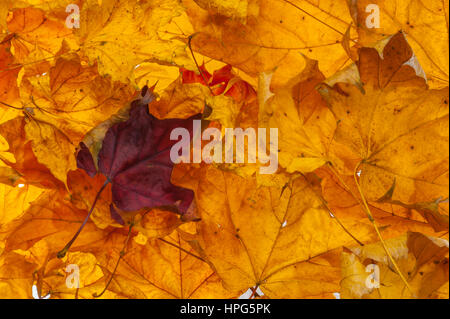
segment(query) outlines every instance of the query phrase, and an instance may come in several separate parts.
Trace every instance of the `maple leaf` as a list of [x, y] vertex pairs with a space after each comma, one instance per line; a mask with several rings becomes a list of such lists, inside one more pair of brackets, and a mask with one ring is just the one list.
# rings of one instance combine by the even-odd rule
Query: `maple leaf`
[[[175, 86], [171, 86], [164, 92], [163, 96], [159, 101], [150, 104], [150, 111], [159, 114], [163, 112], [167, 113], [166, 117], [170, 115], [184, 118], [197, 110], [203, 110], [203, 116], [209, 128], [217, 128], [222, 130], [222, 135], [217, 137], [223, 140], [225, 128], [258, 129], [258, 103], [256, 91], [250, 84], [242, 79], [230, 65], [226, 65], [216, 70], [211, 75], [204, 64], [199, 69], [199, 73], [181, 68], [181, 77], [174, 82]], [[212, 164], [225, 170], [232, 170], [244, 176], [252, 176], [259, 166], [251, 164], [234, 164], [228, 163], [222, 164], [214, 163]], [[208, 93], [191, 99], [191, 94], [200, 89]], [[244, 153], [248, 152], [248, 141], [244, 141]], [[202, 151], [208, 153], [204, 147], [206, 138], [202, 139]], [[190, 91], [183, 91], [183, 87]]]
[[348, 58], [340, 43], [348, 27], [352, 20], [345, 2], [327, 1], [307, 1], [303, 0], [289, 1], [284, 0], [268, 1], [260, 1], [254, 0], [229, 2], [184, 0], [190, 20], [193, 25], [196, 34], [192, 42], [193, 48], [202, 54], [228, 63], [256, 77], [260, 72], [276, 70], [273, 86], [283, 86], [293, 78], [304, 68], [306, 64], [302, 54], [320, 61], [321, 68], [327, 76], [331, 75], [347, 62]]
[[[379, 226], [383, 238], [388, 239], [400, 236], [409, 231], [419, 232], [431, 236], [445, 236], [445, 232], [448, 227], [443, 222], [436, 227], [426, 216], [427, 211], [418, 205], [401, 205], [387, 201], [368, 201], [368, 205], [373, 216]], [[370, 224], [367, 214], [361, 206], [361, 199], [355, 194], [358, 194], [358, 189], [352, 176], [336, 176], [335, 172], [329, 168], [323, 168], [316, 171], [317, 175], [321, 178], [322, 194], [333, 214], [345, 225], [349, 223], [359, 223], [365, 225]], [[429, 209], [428, 213], [444, 218], [446, 209], [443, 203], [434, 207], [429, 203]], [[366, 243], [378, 241], [377, 237], [373, 235]], [[375, 233], [375, 229], [371, 232]]]
[[[106, 277], [100, 267], [94, 253], [74, 252], [68, 255], [65, 261], [60, 260], [54, 255], [47, 241], [44, 239], [37, 242], [28, 250], [17, 249], [2, 255], [0, 265], [0, 273], [3, 279], [0, 291], [0, 297], [4, 298], [8, 296], [19, 298], [91, 298], [93, 292], [101, 290], [103, 288]], [[75, 289], [69, 285], [70, 279], [68, 270], [72, 271], [75, 264], [78, 268], [79, 272], [78, 281], [73, 281], [74, 286], [79, 288]], [[22, 269], [25, 271], [12, 271], [9, 262], [14, 262], [16, 269]], [[108, 292], [104, 297], [111, 298], [115, 297], [114, 293]]]
[[32, 149], [31, 141], [27, 139], [25, 131], [25, 117], [17, 117], [0, 125], [0, 132], [9, 145], [7, 151], [14, 157], [11, 159], [1, 156], [2, 161], [14, 169], [30, 184], [45, 187], [43, 188], [59, 187], [60, 183], [46, 166], [38, 162], [38, 160]]
[[[131, 298], [171, 299], [176, 298], [182, 299], [221, 298], [231, 298], [239, 296], [236, 292], [231, 292], [224, 289], [220, 279], [204, 260], [196, 254], [195, 250], [190, 247], [188, 243], [183, 242], [179, 234], [175, 232], [161, 240], [130, 240], [125, 254], [114, 275], [108, 290], [113, 292], [122, 297]], [[116, 233], [102, 241], [95, 248], [97, 257], [104, 270], [113, 273], [115, 266], [114, 261], [118, 258], [120, 253], [119, 248], [125, 240], [125, 236]]]
[[[59, 259], [54, 259], [49, 262], [42, 277], [39, 281], [42, 282], [41, 287], [47, 291], [41, 291], [41, 296], [45, 296], [47, 292], [54, 299], [58, 298], [65, 299], [71, 298], [82, 299], [89, 299], [97, 291], [101, 291], [107, 277], [99, 264], [95, 255], [90, 252], [74, 252], [68, 255], [67, 259], [64, 263]], [[79, 287], [76, 289], [71, 288], [65, 283], [69, 279], [70, 271], [68, 274], [65, 270], [71, 270], [70, 265], [77, 265], [80, 275], [76, 283]], [[118, 297], [114, 294], [110, 292], [101, 297], [110, 299]], [[65, 280], [60, 280], [62, 275], [66, 277]]]
[[364, 195], [370, 200], [375, 201], [383, 197], [396, 180], [396, 186], [392, 199], [407, 203], [426, 202], [448, 197], [448, 90], [431, 90], [427, 88], [424, 79], [417, 76], [415, 70], [406, 63], [412, 58], [412, 52], [403, 34], [399, 33], [391, 39], [383, 49], [383, 60], [375, 49], [365, 48], [361, 50], [358, 67], [363, 90], [349, 83], [338, 83], [332, 88], [323, 84], [319, 90], [339, 122], [334, 140], [351, 148], [352, 155], [343, 160], [350, 174], [360, 175], [360, 182]]
[[30, 283], [32, 282], [30, 275], [36, 268], [35, 264], [24, 261], [22, 256], [12, 252], [8, 254], [2, 254], [0, 257], [0, 298], [4, 299], [8, 298], [27, 299], [33, 298], [31, 292], [32, 292]]
[[160, 119], [181, 118], [188, 118], [200, 113], [203, 111], [205, 104], [204, 98], [210, 94], [207, 87], [203, 85], [195, 83], [188, 83], [184, 82], [183, 77], [181, 75], [167, 87], [161, 95], [160, 99], [149, 104], [149, 112], [156, 117]]
[[[86, 214], [84, 210], [76, 208], [71, 202], [64, 198], [64, 193], [56, 190], [47, 190], [41, 194], [38, 198], [29, 205], [29, 207], [22, 216], [5, 225], [3, 230], [8, 234], [5, 247], [5, 251], [11, 251], [17, 249], [27, 250], [37, 242], [44, 238], [48, 245], [50, 251], [55, 257], [57, 252], [69, 240], [79, 227]], [[102, 233], [92, 222], [88, 222], [78, 241], [74, 245], [75, 250], [78, 245], [87, 245], [97, 240], [102, 237]]]
[[73, 155], [75, 152], [75, 146], [66, 134], [51, 124], [28, 116], [25, 120], [26, 120], [25, 130], [27, 139], [31, 141], [31, 147], [39, 162], [40, 163], [46, 165], [56, 178], [65, 183], [67, 182], [67, 172], [76, 168], [76, 161]]
[[20, 86], [22, 99], [22, 103], [26, 105], [33, 105], [33, 117], [53, 124], [69, 136], [76, 146], [86, 133], [122, 108], [133, 96], [136, 91], [125, 84], [104, 77], [99, 74], [97, 65], [89, 65], [78, 54], [66, 53], [61, 57], [57, 58], [54, 65], [46, 69], [45, 73], [37, 77], [27, 77], [23, 79]]
[[[148, 88], [144, 88], [142, 96], [143, 100], [137, 100], [133, 102], [130, 111], [130, 118], [125, 122], [115, 124], [107, 132], [103, 141], [102, 147], [98, 155], [98, 162], [99, 172], [106, 176], [108, 181], [112, 183], [112, 200], [118, 208], [127, 211], [135, 211], [145, 207], [172, 206], [176, 203], [182, 213], [186, 213], [194, 195], [191, 192], [172, 185], [170, 179], [173, 163], [170, 158], [171, 147], [177, 142], [170, 139], [170, 134], [174, 128], [185, 128], [192, 133], [193, 125], [193, 118], [185, 120], [158, 120], [148, 113], [147, 98]], [[91, 168], [92, 163], [90, 159], [87, 165]], [[81, 153], [84, 158], [86, 153]]]
[[78, 56], [72, 55], [67, 58], [59, 58], [53, 67], [43, 76], [27, 78], [22, 81], [21, 93], [24, 97], [22, 103], [33, 104], [34, 108], [28, 107], [24, 109], [26, 123], [24, 127], [26, 138], [31, 141], [31, 147], [39, 163], [46, 165], [55, 177], [65, 183], [67, 172], [76, 168], [73, 155], [75, 147], [89, 129], [103, 120], [106, 114], [111, 114], [121, 107], [131, 96], [131, 90], [125, 86], [100, 77], [95, 67], [83, 67]]
[[[394, 239], [388, 240], [386, 244], [398, 262], [403, 273], [407, 274], [407, 279], [412, 291], [409, 291], [397, 273], [393, 271], [380, 243], [365, 246], [365, 247], [352, 249], [347, 252], [343, 252], [342, 260], [343, 272], [342, 289], [341, 294], [342, 298], [383, 298], [387, 299], [412, 298], [431, 298], [448, 280], [448, 241], [436, 238], [430, 238], [422, 234], [409, 232], [405, 235]], [[373, 265], [371, 269], [377, 269], [374, 277], [368, 278], [373, 280], [372, 286], [367, 285], [368, 274], [365, 267], [369, 265]]]
[[11, 18], [7, 19], [7, 29], [11, 35], [4, 40], [10, 41], [11, 49], [14, 52], [15, 66], [10, 67], [14, 69], [26, 67], [36, 74], [41, 74], [49, 66], [49, 62], [59, 51], [64, 40], [72, 43], [72, 29], [66, 28], [64, 19], [57, 18], [48, 14], [42, 9], [33, 7], [17, 8], [11, 8]]
[[260, 106], [259, 111], [259, 125], [266, 128], [275, 127], [279, 129], [279, 162], [289, 173], [298, 172], [309, 173], [321, 167], [330, 161], [329, 154], [336, 128], [336, 120], [315, 88], [319, 84], [323, 82], [325, 78], [318, 68], [317, 61], [307, 60], [308, 65], [293, 83], [286, 87], [272, 91], [270, 89], [273, 74], [261, 75], [258, 94]]
[[[131, 103], [130, 111], [130, 117], [127, 121], [115, 124], [108, 129], [104, 138], [101, 149], [98, 155], [98, 170], [107, 178], [96, 194], [89, 211], [83, 223], [73, 237], [58, 254], [58, 258], [63, 258], [77, 238], [88, 221], [104, 191], [111, 183], [112, 201], [110, 208], [111, 218], [123, 225], [124, 221], [114, 206], [126, 212], [135, 211], [144, 208], [171, 208], [189, 217], [188, 210], [191, 206], [193, 195], [191, 191], [175, 186], [169, 182], [174, 162], [171, 147], [177, 142], [170, 139], [172, 131], [177, 128], [184, 128], [192, 133], [195, 117], [187, 120], [159, 120], [148, 113], [148, 103], [154, 99], [153, 88], [149, 89], [146, 85], [142, 90], [140, 98]], [[87, 147], [82, 144], [80, 148], [77, 161], [81, 167], [86, 168], [89, 175], [94, 176], [94, 161]], [[106, 124], [112, 124], [110, 119]]]
[[[30, 185], [23, 185], [23, 187], [15, 187], [16, 185], [9, 186], [9, 185], [2, 183], [0, 185], [0, 205], [1, 209], [0, 220], [0, 233], [2, 233], [3, 227], [13, 220], [21, 216], [27, 210], [30, 205], [29, 203], [33, 201], [38, 197], [39, 197], [43, 190], [37, 187]], [[0, 234], [0, 238], [4, 238], [4, 234]], [[0, 246], [0, 252], [2, 249], [0, 244]]]
[[[245, 290], [251, 287], [260, 286], [264, 294], [272, 298], [297, 298], [325, 296], [331, 297], [340, 279], [338, 267], [334, 262], [332, 251], [346, 243], [354, 242], [325, 208], [313, 185], [306, 178], [300, 177], [294, 180], [286, 187], [256, 187], [256, 178], [243, 178], [231, 173], [223, 172], [213, 167], [191, 168], [180, 165], [175, 168], [173, 179], [177, 184], [194, 189], [201, 221], [197, 225], [197, 234], [189, 240], [211, 262], [227, 288], [236, 291]], [[359, 228], [359, 233], [364, 233], [368, 226]], [[232, 185], [241, 185], [237, 189]]]
[[99, 70], [102, 75], [108, 74], [115, 80], [120, 80], [124, 83], [131, 76], [135, 66], [142, 62], [155, 62], [193, 67], [191, 61], [187, 55], [186, 48], [182, 41], [178, 40], [173, 36], [161, 36], [167, 29], [173, 19], [181, 14], [182, 8], [177, 0], [165, 1], [155, 1], [143, 3], [136, 1], [116, 1], [112, 0], [104, 1], [100, 4], [95, 0], [84, 2], [80, 14], [80, 28], [76, 33], [80, 46], [91, 61], [97, 61], [99, 65]]
[[[449, 79], [449, 61], [447, 57], [449, 52], [448, 28], [449, 14], [448, 8], [449, 6], [448, 0], [425, 3], [420, 1], [402, 0], [387, 1], [385, 0], [358, 0], [352, 2], [350, 9], [355, 22], [358, 26], [359, 42], [364, 46], [372, 45], [380, 40], [384, 39], [388, 35], [393, 35], [400, 31], [404, 32], [414, 52], [421, 64], [429, 81], [430, 88], [438, 89], [448, 87]], [[374, 5], [378, 6], [380, 23], [379, 27], [370, 29], [367, 23], [368, 16], [367, 9], [370, 4], [372, 9]]]
[[[199, 69], [199, 73], [182, 68], [180, 68], [180, 76], [165, 89], [160, 99], [149, 105], [150, 113], [161, 119], [172, 118], [186, 118], [204, 111], [205, 104], [220, 113], [228, 113], [228, 118], [234, 118], [239, 116], [239, 112], [244, 104], [249, 104], [255, 101], [256, 97], [256, 93], [249, 83], [246, 82], [234, 73], [231, 65], [226, 65], [210, 74], [205, 65], [202, 65]], [[236, 107], [229, 108], [221, 106], [214, 101], [222, 99], [235, 102], [230, 102], [231, 105], [236, 105]], [[210, 114], [208, 120], [218, 120], [217, 116]]]
[[[117, 253], [123, 248], [123, 243], [127, 236], [121, 229], [107, 228], [103, 230], [96, 227], [93, 222], [88, 222], [78, 240], [64, 260], [57, 258], [56, 253], [71, 236], [83, 219], [86, 211], [78, 209], [73, 205], [74, 199], [68, 200], [63, 192], [48, 191], [31, 203], [24, 216], [11, 222], [1, 232], [9, 233], [4, 252], [0, 259], [0, 297], [31, 298], [32, 284], [37, 285], [38, 295], [42, 297], [50, 295], [54, 298], [89, 298], [103, 290], [113, 270], [109, 271], [109, 266], [116, 262]], [[152, 254], [156, 250], [162, 250], [180, 258], [180, 262], [184, 267], [183, 271], [193, 275], [186, 275], [186, 280], [191, 280], [194, 286], [190, 287], [187, 281], [177, 284], [187, 290], [181, 293], [191, 294], [200, 298], [214, 293], [221, 296], [228, 294], [221, 286], [220, 281], [206, 263], [197, 256], [187, 257], [179, 254], [180, 250], [175, 243], [163, 243], [170, 239], [168, 236], [164, 242], [147, 244], [136, 239], [130, 242], [129, 253], [122, 263], [128, 264]], [[151, 212], [151, 219], [143, 217], [135, 226], [134, 237], [137, 231], [148, 236], [149, 231], [157, 232], [160, 238], [168, 234], [174, 229], [164, 230], [160, 228], [168, 225], [167, 214], [163, 212]], [[124, 272], [119, 268], [112, 285], [101, 297], [110, 298], [117, 296], [128, 297], [143, 297], [132, 293], [130, 289], [122, 289], [116, 295], [114, 283], [122, 283], [125, 277], [127, 281], [134, 272]], [[66, 286], [66, 265], [77, 264], [81, 277], [79, 282], [80, 288], [76, 291]], [[147, 281], [140, 279], [135, 285], [144, 292], [155, 291], [155, 286]], [[145, 276], [152, 276], [158, 269], [165, 274], [167, 269], [153, 267], [145, 271]], [[158, 260], [155, 255], [151, 260], [158, 264], [163, 261], [167, 263], [167, 257], [161, 256]], [[21, 271], [11, 271], [9, 264], [12, 260]], [[158, 214], [164, 219], [157, 225]], [[53, 200], [51, 205], [45, 205], [51, 197]], [[165, 296], [164, 288], [157, 288], [160, 292]], [[188, 245], [184, 244], [186, 251], [190, 254]], [[169, 284], [162, 280], [161, 286]], [[149, 226], [160, 226], [152, 230]], [[86, 253], [84, 247], [89, 247]]]

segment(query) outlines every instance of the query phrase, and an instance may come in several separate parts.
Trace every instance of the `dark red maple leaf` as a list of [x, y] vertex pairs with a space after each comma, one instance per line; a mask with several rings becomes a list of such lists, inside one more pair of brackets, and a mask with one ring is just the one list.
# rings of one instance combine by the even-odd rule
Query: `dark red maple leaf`
[[[128, 120], [114, 125], [108, 130], [103, 141], [102, 148], [98, 155], [98, 164], [99, 172], [108, 178], [105, 184], [100, 190], [84, 222], [75, 236], [57, 256], [63, 257], [70, 247], [89, 218], [101, 193], [105, 189], [107, 184], [111, 183], [113, 205], [110, 206], [112, 218], [119, 222], [123, 222], [115, 207], [122, 211], [135, 211], [145, 208], [154, 208], [159, 207], [172, 208], [183, 214], [187, 213], [194, 196], [193, 191], [176, 186], [170, 182], [172, 170], [174, 165], [170, 157], [171, 147], [179, 141], [169, 139], [174, 128], [186, 128], [192, 137], [194, 119], [201, 119], [201, 114], [187, 119], [174, 119], [160, 120], [151, 115], [148, 111], [148, 103], [154, 99], [152, 90], [146, 87], [142, 90], [140, 98], [132, 102], [130, 110], [130, 116]], [[79, 150], [77, 154], [77, 164], [79, 168], [85, 170], [91, 177], [96, 175], [95, 163], [89, 150], [84, 144], [80, 144]]]
[[192, 134], [194, 118], [186, 119], [176, 119], [160, 120], [149, 114], [147, 105], [143, 105], [139, 101], [135, 101], [132, 106], [129, 120], [115, 125], [109, 129], [103, 142], [103, 146], [98, 156], [99, 171], [106, 176], [112, 184], [113, 201], [118, 208], [125, 211], [135, 211], [146, 207], [150, 208], [162, 206], [176, 205], [182, 214], [186, 212], [193, 198], [193, 192], [189, 190], [175, 186], [170, 183], [171, 173], [174, 165], [170, 157], [170, 149], [178, 141], [170, 141], [170, 134], [174, 128], [186, 128]]
[[84, 142], [81, 142], [79, 146], [79, 147], [76, 158], [77, 160], [77, 167], [81, 169], [85, 170], [90, 177], [94, 177], [97, 173], [97, 169], [95, 165], [94, 161], [89, 149], [85, 144]]
[[[150, 208], [164, 206], [176, 206], [181, 213], [185, 213], [193, 200], [193, 192], [173, 185], [170, 181], [172, 170], [174, 165], [170, 157], [170, 149], [177, 141], [170, 140], [170, 134], [174, 128], [186, 128], [192, 134], [194, 119], [199, 119], [200, 115], [187, 119], [174, 119], [160, 120], [148, 113], [148, 102], [153, 100], [151, 89], [146, 87], [142, 90], [141, 98], [132, 102], [130, 110], [130, 116], [127, 121], [115, 124], [108, 130], [103, 141], [102, 148], [98, 155], [98, 162], [99, 172], [106, 176], [112, 186], [113, 203], [122, 211], [134, 211], [144, 208]], [[91, 176], [95, 176], [96, 170], [93, 158], [89, 150], [85, 145], [81, 143], [77, 158], [78, 167], [85, 170]]]

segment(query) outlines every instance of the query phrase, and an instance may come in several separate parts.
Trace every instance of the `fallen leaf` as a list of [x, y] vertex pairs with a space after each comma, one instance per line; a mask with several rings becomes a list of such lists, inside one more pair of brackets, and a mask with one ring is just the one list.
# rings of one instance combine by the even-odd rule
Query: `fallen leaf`
[[218, 6], [216, 1], [202, 1], [184, 0], [190, 20], [194, 27], [195, 33], [192, 43], [194, 49], [202, 54], [232, 65], [255, 77], [260, 73], [276, 70], [272, 86], [282, 87], [298, 74], [307, 65], [304, 56], [314, 59], [319, 60], [321, 69], [328, 77], [347, 63], [348, 59], [346, 54], [340, 43], [351, 21], [351, 17], [345, 2], [327, 1], [306, 1], [302, 0], [290, 1], [283, 0], [269, 1], [239, 1], [244, 5], [248, 3], [246, 12], [241, 10], [237, 18], [231, 20], [229, 15], [236, 15], [235, 10], [227, 9], [223, 2]]
[[323, 83], [319, 89], [339, 123], [334, 137], [336, 141], [349, 147], [352, 152], [345, 157], [335, 154], [345, 162], [345, 168], [338, 168], [345, 175], [359, 174], [362, 191], [367, 199], [375, 201], [383, 196], [391, 187], [396, 179], [397, 187], [392, 198], [407, 203], [428, 202], [440, 197], [448, 198], [448, 89], [432, 90], [428, 89], [423, 78], [417, 76], [413, 68], [405, 63], [411, 59], [412, 52], [403, 34], [399, 33], [391, 39], [384, 49], [383, 60], [374, 48], [361, 48], [358, 66], [363, 90], [349, 83], [339, 83], [331, 87]]
[[14, 156], [14, 161], [9, 160], [6, 158], [2, 158], [2, 161], [15, 170], [30, 184], [47, 188], [56, 188], [61, 186], [61, 182], [58, 181], [47, 167], [40, 163], [38, 161], [32, 149], [31, 143], [26, 136], [25, 129], [25, 121], [24, 117], [17, 117], [0, 125], [0, 133], [5, 139], [9, 145], [7, 150]]
[[[386, 245], [398, 264], [403, 274], [407, 279], [412, 290], [410, 293], [398, 274], [394, 271], [380, 242], [360, 248], [353, 249], [349, 252], [344, 252], [342, 256], [343, 278], [341, 285], [341, 298], [393, 299], [428, 298], [442, 286], [448, 282], [448, 241], [429, 238], [419, 233], [409, 233], [404, 236], [386, 241]], [[424, 255], [422, 250], [426, 247], [432, 249], [429, 253]], [[373, 264], [372, 268], [366, 267]]]
[[[53, 190], [47, 190], [40, 195], [37, 199], [32, 202], [21, 218], [18, 218], [5, 225], [4, 232], [8, 234], [6, 242], [5, 251], [10, 251], [18, 249], [27, 250], [37, 242], [43, 239], [47, 242], [50, 252], [55, 258], [57, 252], [67, 243], [78, 229], [85, 217], [86, 211], [77, 208], [64, 198], [64, 194], [59, 191]], [[103, 233], [91, 222], [88, 222], [80, 236], [73, 246], [73, 249], [92, 243], [103, 237]]]
[[80, 28], [76, 33], [79, 44], [83, 49], [90, 60], [98, 62], [100, 74], [111, 76], [113, 80], [126, 82], [131, 78], [135, 67], [144, 62], [157, 62], [161, 64], [175, 64], [179, 66], [188, 66], [192, 68], [192, 63], [187, 54], [185, 45], [174, 36], [168, 37], [161, 36], [166, 30], [172, 19], [180, 15], [182, 8], [177, 0], [165, 1], [157, 1], [142, 3], [135, 1], [121, 1], [117, 2], [113, 0], [104, 1], [100, 4], [95, 0], [85, 1], [81, 8], [80, 17]]
[[[419, 60], [426, 74], [430, 87], [434, 89], [440, 89], [448, 86], [449, 76], [448, 72], [449, 64], [448, 54], [449, 48], [449, 41], [445, 34], [448, 30], [449, 13], [448, 9], [449, 5], [448, 0], [429, 2], [396, 0], [392, 1], [380, 0], [355, 0], [350, 7], [353, 16], [358, 26], [360, 44], [364, 46], [372, 45], [388, 35], [393, 35], [400, 31], [404, 32], [415, 54]], [[380, 26], [375, 28], [369, 28], [367, 21], [375, 11], [372, 10], [379, 10]], [[373, 9], [375, 4], [379, 9]]]
[[194, 117], [186, 120], [159, 120], [149, 114], [147, 104], [150, 100], [144, 102], [148, 88], [144, 92], [142, 99], [135, 100], [132, 104], [130, 111], [130, 117], [127, 121], [116, 124], [109, 128], [103, 141], [102, 147], [98, 155], [98, 163], [99, 171], [107, 178], [107, 182], [112, 184], [112, 202], [120, 209], [126, 211], [136, 211], [143, 208], [153, 208], [161, 206], [172, 206], [178, 208], [181, 213], [186, 213], [192, 201], [193, 196], [192, 192], [175, 186], [170, 183], [172, 168], [174, 164], [171, 159], [171, 147], [178, 141], [171, 141], [170, 136], [173, 128], [185, 128], [192, 133]]
[[[237, 297], [238, 293], [226, 291], [223, 287], [221, 281], [207, 263], [201, 260], [194, 250], [181, 240], [180, 236], [176, 232], [163, 240], [152, 240], [143, 245], [130, 241], [126, 252], [112, 280], [109, 290], [120, 296], [128, 298], [177, 299], [201, 299], [230, 298]], [[111, 273], [120, 252], [116, 249], [108, 249], [111, 243], [117, 242], [122, 244], [126, 236], [114, 236], [100, 246], [100, 249], [106, 253], [101, 254], [100, 261], [105, 268]]]
[[314, 188], [306, 178], [300, 177], [284, 187], [256, 187], [256, 178], [243, 178], [231, 173], [227, 173], [212, 167], [204, 167], [199, 169], [177, 166], [173, 179], [178, 184], [195, 190], [197, 205], [201, 219], [197, 226], [197, 236], [189, 241], [212, 263], [217, 273], [222, 279], [226, 288], [233, 291], [245, 290], [251, 287], [260, 286], [265, 295], [271, 298], [300, 298], [320, 296], [332, 296], [340, 279], [332, 250], [353, 241], [324, 207], [320, 197], [316, 195]]

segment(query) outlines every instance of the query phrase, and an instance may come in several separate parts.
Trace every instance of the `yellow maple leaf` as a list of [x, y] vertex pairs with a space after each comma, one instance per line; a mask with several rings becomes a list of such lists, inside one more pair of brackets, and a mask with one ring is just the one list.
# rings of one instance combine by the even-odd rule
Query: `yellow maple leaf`
[[[408, 281], [412, 291], [408, 290], [398, 273], [392, 270], [390, 262], [386, 257], [385, 251], [381, 244], [377, 243], [360, 248], [355, 248], [343, 253], [342, 258], [343, 275], [341, 295], [342, 298], [373, 298], [377, 299], [428, 298], [448, 282], [448, 241], [427, 237], [419, 233], [409, 233], [403, 236], [386, 241], [386, 245], [391, 252]], [[448, 290], [447, 297], [441, 296], [448, 299]]]
[[270, 90], [271, 76], [262, 75], [260, 79], [259, 94], [260, 105], [259, 114], [259, 126], [264, 127], [274, 127], [279, 129], [279, 162], [290, 174], [297, 171], [305, 173], [312, 172], [329, 161], [328, 155], [336, 129], [336, 120], [314, 87], [324, 80], [324, 75], [319, 71], [317, 61], [307, 60], [308, 65], [292, 85], [272, 91]]
[[[230, 64], [253, 76], [257, 76], [260, 72], [270, 72], [276, 70], [273, 81], [273, 86], [283, 86], [293, 78], [307, 65], [303, 55], [320, 61], [320, 68], [328, 77], [347, 63], [349, 59], [340, 43], [346, 31], [352, 20], [345, 1], [312, 1], [302, 0], [248, 1], [246, 17], [241, 9], [238, 15], [239, 19], [233, 19], [227, 18], [236, 14], [235, 10], [227, 7], [223, 2], [211, 1], [197, 1], [201, 8], [192, 0], [183, 0], [187, 8], [187, 13], [196, 32], [192, 42], [194, 49], [202, 54]], [[247, 1], [230, 1], [230, 5], [239, 3], [245, 5]]]
[[[411, 66], [405, 64], [412, 58], [412, 52], [403, 34], [400, 33], [390, 39], [383, 51], [383, 60], [374, 48], [361, 49], [358, 66], [362, 88], [348, 83], [338, 83], [333, 87], [323, 84], [319, 89], [338, 121], [338, 125], [335, 135], [336, 141], [349, 147], [352, 153], [343, 158], [339, 153], [335, 156], [343, 159], [345, 166], [340, 168], [341, 172], [347, 175], [358, 175], [364, 195], [369, 199], [375, 201], [384, 196], [396, 180], [397, 185], [392, 198], [407, 203], [426, 202], [448, 197], [448, 128], [449, 114], [447, 89], [437, 90], [428, 89], [423, 78], [419, 77]], [[354, 69], [348, 69], [353, 75]]]
[[100, 3], [96, 0], [89, 0], [83, 4], [80, 14], [80, 28], [75, 32], [80, 46], [92, 62], [97, 62], [100, 74], [111, 76], [113, 80], [119, 80], [126, 83], [128, 79], [132, 77], [134, 69], [142, 62], [156, 62], [168, 65], [188, 66], [192, 68], [192, 61], [188, 58], [185, 44], [174, 36], [162, 36], [166, 30], [172, 19], [180, 15], [182, 8], [176, 0], [166, 1], [154, 1], [146, 3], [141, 3], [137, 1], [123, 1], [107, 0]]
[[114, 274], [108, 290], [126, 298], [176, 299], [227, 298], [237, 297], [237, 293], [226, 291], [223, 287], [221, 281], [207, 263], [186, 243], [182, 241], [179, 234], [175, 233], [162, 239], [153, 239], [141, 244], [131, 239], [116, 270], [116, 261], [120, 256], [126, 236], [116, 232], [94, 247], [96, 256], [103, 268]]
[[[419, 60], [427, 76], [431, 88], [440, 89], [448, 86], [449, 80], [449, 61], [448, 57], [449, 49], [448, 29], [449, 13], [449, 0], [427, 2], [410, 0], [358, 0], [352, 2], [350, 9], [358, 27], [359, 43], [364, 46], [371, 45], [388, 36], [403, 30], [415, 54]], [[374, 26], [375, 21], [380, 23]]]
[[[297, 178], [284, 187], [257, 187], [255, 178], [243, 178], [231, 173], [224, 172], [212, 167], [192, 168], [178, 166], [173, 177], [174, 182], [182, 186], [192, 188], [196, 193], [196, 200], [201, 220], [197, 225], [197, 237], [191, 239], [191, 243], [210, 261], [228, 289], [235, 291], [245, 290], [251, 287], [260, 286], [264, 294], [272, 298], [301, 298], [319, 296], [332, 296], [340, 277], [333, 260], [333, 250], [354, 241], [325, 208], [313, 185], [304, 177]], [[350, 230], [358, 234], [367, 234], [370, 226], [359, 227]]]

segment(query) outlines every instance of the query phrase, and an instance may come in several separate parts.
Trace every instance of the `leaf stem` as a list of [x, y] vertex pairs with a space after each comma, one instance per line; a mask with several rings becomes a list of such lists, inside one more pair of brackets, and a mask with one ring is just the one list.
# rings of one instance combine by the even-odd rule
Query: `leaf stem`
[[188, 46], [192, 55], [194, 61], [198, 70], [204, 81], [206, 85], [209, 89], [212, 95], [214, 95], [214, 93], [211, 88], [208, 81], [207, 80], [199, 66], [199, 65], [195, 56], [194, 52], [192, 48], [192, 40], [195, 35], [194, 33], [194, 35], [190, 35], [188, 39]]
[[13, 106], [4, 102], [0, 101], [0, 105], [1, 104], [10, 108], [18, 110], [24, 110], [23, 106], [22, 108], [21, 108]]
[[50, 56], [46, 58], [41, 59], [26, 63], [21, 64], [17, 64], [11, 67], [4, 69], [0, 70], [0, 73], [6, 72], [17, 69], [17, 68], [21, 68], [25, 66], [32, 65], [38, 63], [55, 59], [62, 56], [66, 54], [70, 54], [75, 53], [80, 51], [80, 48], [76, 49], [78, 50], [70, 50], [70, 51], [54, 55], [55, 56]]
[[81, 232], [84, 227], [88, 221], [93, 211], [100, 196], [106, 187], [110, 182], [108, 179], [103, 185], [98, 192], [92, 205], [85, 219], [80, 227], [73, 237], [62, 250], [58, 252], [57, 257], [59, 258], [63, 258], [67, 253], [70, 248]]
[[364, 244], [360, 241], [344, 226], [340, 220], [332, 211], [329, 207], [328, 204], [324, 203], [324, 207], [326, 207], [329, 212], [333, 215], [333, 217], [344, 231], [358, 244], [361, 246], [364, 246]]
[[[329, 206], [327, 202], [324, 197], [316, 192], [309, 184], [311, 191], [313, 191], [318, 198], [319, 198], [322, 203], [322, 205], [329, 213], [333, 215], [333, 217], [343, 230], [357, 243], [361, 246], [364, 246], [364, 244], [355, 237], [343, 224], [340, 220], [333, 212]], [[307, 180], [305, 175], [303, 174], [302, 174], [305, 179], [306, 180]]]
[[251, 287], [252, 295], [248, 298], [250, 299], [254, 299], [258, 296], [259, 296], [257, 292], [257, 290], [259, 287], [259, 285], [256, 286], [252, 288]]
[[157, 238], [161, 241], [176, 248], [193, 257], [206, 263], [206, 261], [202, 258], [194, 254], [193, 254], [185, 249], [182, 248], [177, 245], [170, 242], [162, 238]]
[[369, 219], [371, 222], [376, 232], [389, 259], [403, 282], [411, 294], [414, 295], [414, 294], [411, 288], [396, 262], [392, 256], [384, 240], [372, 214], [359, 182], [358, 183], [357, 173], [362, 161], [355, 167], [353, 175], [357, 188], [359, 192], [365, 209]]
[[102, 296], [106, 291], [111, 283], [114, 276], [118, 268], [120, 262], [125, 255], [126, 253], [126, 249], [128, 245], [129, 240], [131, 236], [131, 232], [134, 225], [133, 221], [129, 227], [129, 229], [126, 240], [125, 239], [124, 245], [120, 253], [119, 257], [117, 261], [114, 269], [109, 279], [101, 293], [97, 294], [98, 293], [94, 293], [93, 296], [94, 298], [98, 298]]

